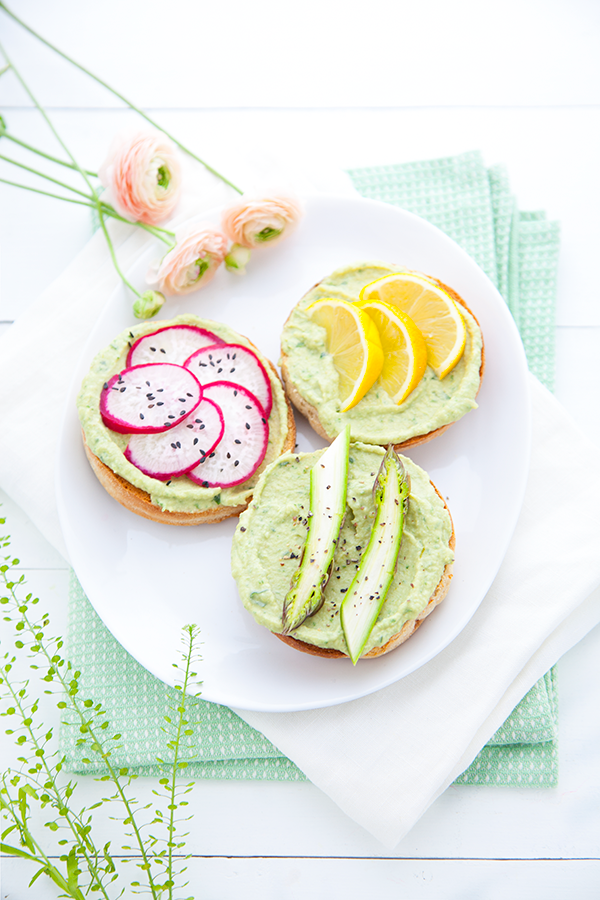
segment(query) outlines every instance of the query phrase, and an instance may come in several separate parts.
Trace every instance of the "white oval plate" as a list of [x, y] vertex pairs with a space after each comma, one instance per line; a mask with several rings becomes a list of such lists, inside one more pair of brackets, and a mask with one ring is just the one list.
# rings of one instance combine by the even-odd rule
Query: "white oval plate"
[[[281, 328], [291, 308], [312, 285], [338, 267], [361, 260], [383, 260], [432, 274], [458, 291], [480, 322], [485, 339], [486, 371], [476, 410], [468, 414], [446, 433], [409, 454], [426, 469], [451, 508], [456, 530], [456, 559], [453, 583], [445, 601], [406, 644], [387, 656], [353, 665], [348, 661], [317, 658], [293, 650], [256, 624], [241, 604], [230, 571], [230, 544], [237, 520], [192, 527], [177, 527], [152, 523], [122, 508], [101, 488], [84, 456], [75, 405], [78, 389], [94, 355], [134, 322], [130, 298], [122, 287], [114, 293], [85, 348], [73, 382], [62, 430], [57, 477], [59, 512], [73, 567], [91, 603], [117, 640], [152, 674], [172, 685], [183, 625], [196, 622], [201, 631], [203, 698], [235, 708], [265, 711], [291, 711], [329, 706], [367, 695], [413, 672], [446, 647], [468, 622], [484, 597], [502, 561], [519, 514], [528, 472], [530, 424], [526, 361], [517, 329], [501, 296], [478, 266], [448, 237], [422, 219], [392, 206], [363, 199], [320, 196], [306, 200], [306, 215], [296, 232], [280, 245], [253, 253], [246, 277], [239, 278], [221, 269], [211, 284], [187, 298], [170, 298], [161, 311], [165, 319], [186, 311], [231, 324], [277, 363]], [[299, 450], [316, 449], [325, 445], [299, 415]], [[127, 275], [141, 288], [149, 264], [161, 252], [152, 247]], [[201, 218], [218, 222], [218, 211]]]

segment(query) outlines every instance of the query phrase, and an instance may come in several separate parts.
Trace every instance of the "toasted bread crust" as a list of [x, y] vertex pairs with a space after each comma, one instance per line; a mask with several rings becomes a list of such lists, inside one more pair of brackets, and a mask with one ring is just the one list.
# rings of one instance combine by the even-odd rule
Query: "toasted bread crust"
[[[412, 635], [425, 619], [442, 601], [449, 590], [453, 566], [451, 562], [445, 566], [441, 577], [427, 605], [419, 615], [414, 619], [407, 621], [399, 632], [391, 637], [383, 646], [374, 648], [360, 658], [365, 659], [372, 659], [386, 654], [395, 649]], [[287, 635], [273, 633], [277, 638], [295, 649], [308, 654], [328, 658], [349, 658], [347, 654], [335, 649], [328, 649], [315, 646]], [[451, 549], [455, 550], [455, 530], [452, 522], [452, 533], [448, 543]], [[434, 484], [430, 482], [438, 495], [442, 500], [449, 516], [450, 512], [443, 498]]]
[[[107, 492], [124, 507], [144, 518], [164, 524], [183, 525], [209, 524], [219, 522], [227, 518], [240, 515], [247, 507], [251, 499], [237, 506], [214, 505], [207, 509], [194, 512], [172, 511], [164, 510], [152, 501], [148, 493], [130, 483], [121, 476], [115, 473], [98, 458], [90, 450], [83, 432], [84, 449], [89, 462], [98, 479]], [[296, 430], [293, 410], [286, 396], [287, 412], [287, 437], [281, 453], [293, 450], [295, 446]], [[268, 361], [274, 377], [279, 377], [273, 364]]]
[[[337, 435], [329, 435], [322, 426], [317, 409], [309, 403], [299, 392], [290, 375], [287, 361], [288, 357], [282, 350], [280, 363], [283, 383], [288, 397], [301, 414], [307, 418], [311, 427], [322, 437], [330, 443]], [[451, 422], [423, 435], [417, 435], [393, 446], [397, 453], [412, 447], [428, 441], [442, 434], [455, 423]], [[447, 292], [453, 299], [467, 310], [479, 326], [479, 322], [462, 298], [453, 289], [436, 279], [432, 279], [439, 287]], [[485, 368], [485, 349], [482, 336], [482, 353], [479, 374], [480, 380], [478, 390], [479, 391]]]

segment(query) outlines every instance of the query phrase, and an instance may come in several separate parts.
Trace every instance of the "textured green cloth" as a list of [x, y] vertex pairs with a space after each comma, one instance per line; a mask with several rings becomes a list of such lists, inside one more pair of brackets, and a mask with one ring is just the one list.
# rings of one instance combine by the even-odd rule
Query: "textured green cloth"
[[[486, 169], [478, 152], [444, 159], [350, 171], [356, 189], [363, 195], [395, 204], [424, 217], [447, 233], [473, 257], [503, 293], [519, 326], [531, 370], [549, 387], [553, 386], [555, 285], [558, 250], [558, 228], [541, 213], [520, 213], [509, 189], [507, 174], [502, 167]], [[70, 593], [68, 651], [74, 666], [81, 671], [81, 694], [103, 704], [110, 721], [110, 734], [121, 733], [112, 761], [139, 774], [157, 774], [156, 756], [168, 759], [165, 749], [164, 720], [177, 693], [153, 677], [120, 646], [98, 618], [73, 575]], [[557, 726], [554, 675], [550, 672], [527, 694], [456, 784], [482, 784], [554, 787], [557, 778], [556, 749]], [[304, 780], [304, 774], [260, 734], [227, 708], [200, 700], [193, 735], [187, 738], [189, 754], [195, 757], [185, 774], [198, 778]], [[61, 741], [70, 771], [103, 774], [100, 767], [82, 762], [86, 751], [77, 744], [78, 731], [66, 725], [61, 729]]]

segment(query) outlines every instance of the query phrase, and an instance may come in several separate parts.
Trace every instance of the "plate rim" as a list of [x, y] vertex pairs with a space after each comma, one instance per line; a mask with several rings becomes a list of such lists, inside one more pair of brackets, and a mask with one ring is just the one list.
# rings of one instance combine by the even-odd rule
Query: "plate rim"
[[[209, 701], [248, 711], [285, 712], [324, 708], [358, 699], [395, 683], [428, 663], [454, 641], [475, 614], [486, 595], [501, 566], [519, 517], [527, 482], [531, 441], [531, 418], [528, 383], [528, 367], [520, 335], [508, 308], [495, 285], [472, 258], [453, 239], [427, 220], [409, 211], [385, 202], [357, 196], [318, 193], [304, 196], [307, 204], [317, 203], [354, 205], [375, 207], [418, 222], [420, 227], [431, 229], [467, 262], [468, 267], [474, 267], [486, 281], [495, 296], [495, 300], [515, 338], [521, 351], [517, 355], [523, 385], [526, 389], [527, 398], [524, 404], [525, 420], [520, 434], [525, 460], [519, 471], [518, 485], [513, 484], [520, 499], [514, 505], [510, 528], [505, 529], [498, 565], [490, 574], [478, 602], [466, 611], [449, 631], [423, 657], [417, 664], [398, 675], [394, 675], [377, 686], [354, 691], [349, 696], [290, 704], [249, 702], [234, 697], [202, 696]], [[59, 447], [55, 468], [55, 482], [59, 518], [69, 553], [72, 548], [69, 538], [70, 526], [63, 490], [62, 467], [64, 463], [63, 445], [67, 435], [68, 423], [73, 418], [73, 409], [70, 404], [76, 392], [82, 370], [87, 372], [95, 338], [117, 298], [125, 293], [123, 285], [119, 283], [108, 299], [104, 308], [85, 341], [72, 378], [61, 421]], [[140, 658], [139, 652], [129, 639], [111, 622], [107, 621], [102, 611], [86, 591], [94, 609], [115, 638], [145, 669], [165, 683], [170, 683], [144, 659]], [[141, 266], [144, 259], [156, 250], [150, 243], [127, 270], [127, 275]], [[185, 222], [203, 220], [216, 216], [226, 203], [191, 217]]]

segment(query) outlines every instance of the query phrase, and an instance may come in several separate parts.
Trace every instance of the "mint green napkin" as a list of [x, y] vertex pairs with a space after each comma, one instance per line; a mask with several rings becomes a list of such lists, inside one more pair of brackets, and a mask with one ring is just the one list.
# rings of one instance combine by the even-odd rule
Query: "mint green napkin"
[[[552, 389], [554, 365], [554, 329], [558, 227], [541, 213], [520, 213], [510, 192], [507, 175], [501, 167], [486, 169], [479, 153], [473, 152], [450, 158], [350, 171], [350, 175], [360, 194], [398, 205], [431, 221], [461, 245], [480, 265], [503, 294], [519, 326], [531, 370]], [[168, 760], [162, 726], [177, 693], [152, 676], [119, 645], [98, 618], [73, 574], [70, 591], [68, 639], [68, 656], [81, 674], [81, 693], [103, 704], [111, 724], [111, 733], [122, 734], [112, 756], [114, 763], [140, 774], [158, 774], [157, 755]], [[557, 722], [554, 671], [550, 672], [527, 694], [456, 784], [483, 784], [555, 787], [557, 774], [556, 753]], [[200, 700], [192, 733], [186, 740], [189, 754], [195, 758], [185, 772], [195, 778], [304, 780], [303, 773], [262, 735], [225, 707]], [[102, 775], [102, 766], [84, 762], [84, 748], [77, 745], [77, 730], [64, 724], [60, 732], [69, 771]]]

